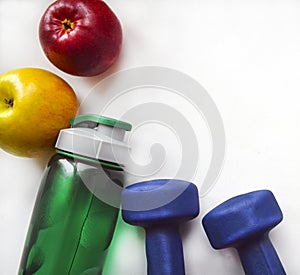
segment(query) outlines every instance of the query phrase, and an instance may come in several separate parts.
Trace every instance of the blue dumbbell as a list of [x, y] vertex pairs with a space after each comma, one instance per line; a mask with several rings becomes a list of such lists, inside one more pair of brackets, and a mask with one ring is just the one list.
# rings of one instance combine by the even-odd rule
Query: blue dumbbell
[[205, 230], [209, 240], [213, 248], [218, 249], [233, 247], [237, 249], [246, 275], [281, 275], [286, 274], [278, 256], [268, 236], [270, 230], [282, 221], [283, 217], [278, 204], [272, 192], [268, 190], [260, 190], [237, 196], [230, 199], [221, 204], [205, 215], [202, 221]]
[[137, 183], [127, 187], [123, 190], [122, 197], [122, 214], [125, 221], [130, 224], [143, 227], [146, 233], [146, 252], [148, 267], [148, 275], [185, 275], [182, 241], [179, 231], [179, 225], [188, 220], [195, 218], [199, 213], [199, 204], [198, 191], [196, 186], [189, 182], [178, 180], [159, 179]]

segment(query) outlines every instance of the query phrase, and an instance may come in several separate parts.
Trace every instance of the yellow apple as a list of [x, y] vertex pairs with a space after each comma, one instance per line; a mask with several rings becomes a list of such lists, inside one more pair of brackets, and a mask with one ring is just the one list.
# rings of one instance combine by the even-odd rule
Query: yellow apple
[[55, 142], [60, 129], [69, 127], [69, 122], [72, 117], [76, 115], [78, 108], [78, 101], [75, 93], [71, 86], [64, 80], [60, 77], [46, 70], [37, 68], [19, 68], [0, 75], [0, 147], [4, 150], [14, 155], [26, 157], [37, 157], [54, 148]]

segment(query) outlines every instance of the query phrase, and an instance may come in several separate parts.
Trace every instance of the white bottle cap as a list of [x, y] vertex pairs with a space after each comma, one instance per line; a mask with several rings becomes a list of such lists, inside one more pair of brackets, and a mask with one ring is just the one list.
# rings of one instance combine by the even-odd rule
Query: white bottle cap
[[69, 153], [75, 154], [84, 157], [100, 160], [116, 163], [122, 165], [126, 164], [126, 160], [129, 156], [129, 146], [124, 141], [126, 131], [131, 131], [132, 126], [128, 123], [108, 117], [89, 114], [86, 115], [79, 115], [71, 119], [71, 124], [72, 128], [64, 129], [60, 131], [55, 147], [59, 150]]

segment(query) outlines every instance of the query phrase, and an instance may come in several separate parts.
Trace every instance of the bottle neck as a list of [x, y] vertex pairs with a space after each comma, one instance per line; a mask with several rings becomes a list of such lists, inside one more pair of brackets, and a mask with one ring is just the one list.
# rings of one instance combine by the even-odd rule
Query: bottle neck
[[90, 164], [95, 165], [99, 165], [104, 166], [107, 168], [113, 169], [116, 170], [123, 170], [123, 167], [120, 165], [116, 163], [110, 162], [103, 160], [92, 159], [92, 158], [82, 156], [72, 153], [57, 149], [56, 148], [56, 153], [57, 153], [61, 155], [66, 156], [73, 159]]

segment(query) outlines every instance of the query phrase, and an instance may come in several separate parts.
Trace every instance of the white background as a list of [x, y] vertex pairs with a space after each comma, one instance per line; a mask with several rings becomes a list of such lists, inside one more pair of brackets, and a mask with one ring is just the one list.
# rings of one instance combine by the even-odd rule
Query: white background
[[[122, 22], [124, 37], [122, 52], [118, 62], [103, 75], [91, 78], [72, 77], [61, 72], [48, 62], [42, 51], [38, 40], [37, 29], [40, 17], [51, 1], [41, 0], [0, 0], [0, 73], [19, 67], [39, 67], [47, 69], [63, 77], [73, 86], [80, 100], [84, 99], [90, 89], [104, 77], [121, 70], [139, 66], [151, 65], [168, 67], [184, 72], [198, 81], [209, 93], [218, 107], [224, 122], [226, 134], [226, 157], [222, 171], [215, 186], [209, 194], [201, 198], [201, 212], [198, 218], [182, 228], [186, 270], [187, 275], [208, 274], [244, 274], [234, 250], [215, 251], [210, 247], [201, 225], [202, 216], [219, 203], [233, 196], [258, 189], [271, 189], [276, 196], [284, 215], [284, 221], [269, 234], [289, 275], [300, 273], [297, 249], [300, 245], [299, 185], [300, 181], [300, 122], [300, 5], [299, 1], [281, 0], [240, 1], [202, 0], [177, 1], [173, 0], [154, 1], [134, 0], [120, 1], [112, 0], [108, 2]], [[39, 184], [47, 159], [29, 159], [14, 157], [0, 150], [0, 274], [16, 274], [28, 225]], [[146, 275], [146, 262], [144, 254], [144, 236], [142, 231], [120, 222], [117, 229], [120, 233], [113, 243], [113, 251], [110, 256], [110, 266], [106, 268], [105, 275]], [[208, 138], [203, 139], [208, 145], [201, 149], [201, 161], [195, 182], [200, 188], [210, 157]], [[147, 162], [147, 155], [136, 150], [136, 157]], [[198, 131], [208, 137], [207, 130], [200, 124]], [[108, 114], [116, 115], [113, 107]], [[149, 125], [143, 130], [149, 134]], [[168, 160], [175, 165], [177, 160]], [[152, 176], [164, 176], [164, 170], [161, 174]]]

